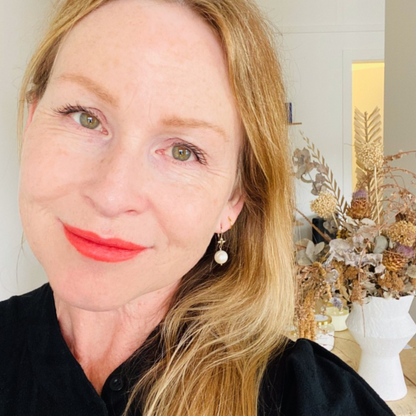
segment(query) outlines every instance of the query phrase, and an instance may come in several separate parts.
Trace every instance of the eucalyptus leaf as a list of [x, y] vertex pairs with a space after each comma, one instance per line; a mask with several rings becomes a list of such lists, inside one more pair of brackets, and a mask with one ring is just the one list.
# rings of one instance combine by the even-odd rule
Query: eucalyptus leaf
[[409, 266], [406, 272], [406, 276], [407, 275], [413, 279], [416, 278], [416, 265], [413, 265]]
[[317, 255], [325, 248], [325, 242], [321, 242], [317, 244], [314, 249], [314, 254]]
[[323, 165], [324, 164], [319, 164], [316, 168], [318, 172], [323, 174], [326, 175], [328, 174], [329, 170], [329, 168], [328, 167]]
[[304, 165], [300, 166], [299, 166], [295, 174], [296, 178], [299, 179], [305, 174], [306, 170], [306, 166]]
[[386, 237], [382, 235], [380, 235], [375, 238], [375, 246], [373, 252], [379, 254], [381, 254], [387, 249], [388, 245], [388, 241]]
[[300, 240], [295, 243], [297, 246], [301, 246], [306, 248], [307, 246], [310, 241], [309, 239], [305, 238], [304, 238]]
[[352, 243], [351, 239], [334, 239], [329, 242], [329, 243], [331, 250], [334, 250], [342, 252], [347, 251], [353, 250], [354, 247]]
[[315, 181], [317, 182], [324, 183], [326, 180], [325, 176], [319, 173], [317, 173], [315, 177]]
[[303, 266], [308, 266], [312, 265], [312, 264], [311, 260], [307, 257], [305, 250], [301, 250], [303, 251], [298, 252], [296, 256], [296, 261], [298, 265]]
[[306, 255], [312, 262], [315, 261], [315, 252], [314, 254], [315, 247], [314, 243], [311, 241], [309, 241], [307, 246], [306, 249]]
[[373, 271], [377, 274], [384, 273], [386, 268], [385, 267], [383, 264], [381, 264], [374, 268], [376, 269]]
[[338, 228], [336, 223], [333, 219], [329, 219], [331, 220], [328, 220], [323, 223], [323, 227], [331, 234], [336, 234]]

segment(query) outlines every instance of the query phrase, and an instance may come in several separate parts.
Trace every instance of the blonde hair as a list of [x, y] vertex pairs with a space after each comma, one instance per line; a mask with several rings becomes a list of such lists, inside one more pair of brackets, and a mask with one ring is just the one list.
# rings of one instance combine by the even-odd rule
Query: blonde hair
[[[284, 89], [274, 44], [273, 33], [252, 0], [157, 0], [180, 4], [191, 9], [212, 28], [223, 46], [228, 66], [229, 78], [245, 131], [238, 177], [245, 197], [245, 205], [236, 223], [226, 237], [230, 261], [221, 267], [213, 263], [215, 244], [214, 238], [204, 256], [194, 268], [184, 276], [167, 315], [161, 324], [160, 337], [164, 352], [140, 378], [130, 395], [129, 408], [133, 409], [139, 401], [144, 416], [170, 416], [174, 415], [207, 416], [256, 416], [257, 412], [260, 384], [267, 364], [271, 357], [279, 354], [285, 345], [284, 330], [292, 321], [294, 296], [292, 265], [292, 228], [293, 192], [288, 144]], [[66, 0], [57, 11], [51, 22], [49, 30], [29, 64], [22, 87], [20, 117], [22, 123], [24, 103], [41, 98], [46, 89], [56, 55], [63, 38], [83, 17], [112, 0]], [[150, 340], [146, 348], [155, 341]]]

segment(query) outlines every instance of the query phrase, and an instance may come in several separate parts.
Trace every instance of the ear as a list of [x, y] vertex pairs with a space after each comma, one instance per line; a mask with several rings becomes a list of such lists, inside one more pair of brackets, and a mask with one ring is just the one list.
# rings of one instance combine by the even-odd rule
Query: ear
[[216, 233], [225, 232], [229, 230], [236, 221], [244, 205], [244, 200], [245, 200], [243, 192], [239, 189], [236, 189], [227, 204], [222, 213], [220, 218], [220, 222], [217, 228]]

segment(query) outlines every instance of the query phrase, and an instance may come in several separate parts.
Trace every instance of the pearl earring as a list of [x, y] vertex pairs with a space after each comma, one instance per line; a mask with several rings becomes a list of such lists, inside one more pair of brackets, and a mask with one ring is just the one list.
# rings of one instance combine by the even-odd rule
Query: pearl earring
[[223, 233], [221, 232], [218, 236], [219, 240], [218, 241], [218, 249], [214, 256], [214, 261], [222, 266], [225, 262], [226, 263], [228, 259], [228, 255], [226, 251], [223, 250], [223, 246], [225, 242], [224, 238], [223, 237]]

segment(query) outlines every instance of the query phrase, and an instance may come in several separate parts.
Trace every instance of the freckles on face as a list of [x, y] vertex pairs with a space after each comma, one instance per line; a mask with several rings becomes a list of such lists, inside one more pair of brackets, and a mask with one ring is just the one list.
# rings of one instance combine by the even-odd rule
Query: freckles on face
[[[219, 231], [221, 224], [227, 225], [229, 215], [235, 220], [242, 206], [230, 202], [233, 193], [242, 128], [228, 80], [227, 68], [220, 44], [210, 29], [188, 9], [174, 4], [128, 0], [119, 0], [102, 7], [79, 22], [62, 43], [46, 92], [38, 103], [25, 133], [21, 165], [20, 208], [25, 234], [35, 254], [44, 267], [54, 290], [68, 301], [83, 308], [110, 309], [179, 281], [202, 257], [214, 233]], [[89, 257], [82, 253], [68, 240], [64, 231], [65, 224], [90, 233], [104, 241], [124, 241], [145, 247], [144, 251], [128, 260], [110, 263]]]

